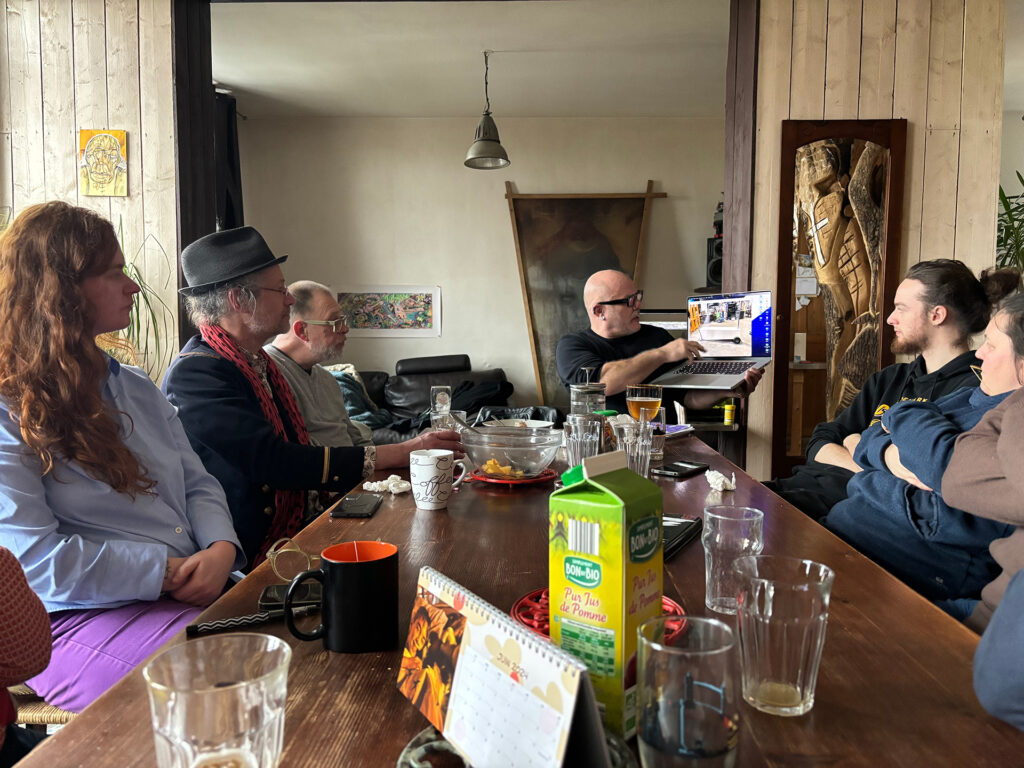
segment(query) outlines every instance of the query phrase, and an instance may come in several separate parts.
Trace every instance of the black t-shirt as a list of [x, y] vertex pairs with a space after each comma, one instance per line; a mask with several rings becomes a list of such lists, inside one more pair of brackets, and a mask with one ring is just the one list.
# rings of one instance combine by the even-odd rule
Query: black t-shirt
[[[589, 328], [567, 334], [560, 339], [556, 348], [556, 366], [561, 380], [568, 389], [570, 384], [586, 382], [586, 375], [581, 369], [585, 367], [595, 368], [590, 379], [595, 382], [604, 363], [631, 358], [648, 350], [656, 348], [672, 341], [674, 337], [666, 330], [657, 326], [641, 325], [640, 330], [630, 335], [610, 339], [600, 336]], [[624, 392], [606, 397], [607, 408], [623, 413], [627, 411]], [[654, 371], [647, 379], [652, 379], [674, 365], [670, 363]]]

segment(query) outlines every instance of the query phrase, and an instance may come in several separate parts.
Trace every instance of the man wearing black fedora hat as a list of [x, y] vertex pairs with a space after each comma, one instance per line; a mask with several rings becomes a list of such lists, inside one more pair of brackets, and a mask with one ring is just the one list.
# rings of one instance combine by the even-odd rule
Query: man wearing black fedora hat
[[166, 374], [162, 387], [169, 401], [176, 406], [192, 447], [224, 488], [241, 544], [251, 564], [261, 562], [273, 541], [294, 535], [303, 525], [312, 490], [348, 492], [376, 469], [407, 464], [409, 451], [418, 448], [459, 448], [456, 432], [431, 433], [397, 446], [313, 446], [290, 386], [261, 346], [270, 338], [289, 329], [289, 307], [295, 302], [287, 290], [280, 265], [288, 256], [276, 257], [260, 234], [250, 226], [206, 235], [182, 250], [181, 267], [188, 286], [181, 289], [191, 318], [201, 332], [187, 343]]

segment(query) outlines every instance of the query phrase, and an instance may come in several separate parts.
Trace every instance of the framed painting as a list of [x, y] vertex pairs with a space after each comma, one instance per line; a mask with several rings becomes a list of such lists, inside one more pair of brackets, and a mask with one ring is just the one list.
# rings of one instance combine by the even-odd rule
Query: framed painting
[[127, 138], [127, 134], [125, 130], [93, 129], [81, 129], [79, 133], [79, 193], [85, 196], [128, 196]]
[[441, 335], [441, 286], [363, 286], [339, 290], [337, 297], [343, 315], [347, 316], [350, 337], [437, 337]]
[[566, 333], [590, 326], [582, 298], [584, 285], [591, 274], [604, 269], [618, 269], [639, 281], [648, 210], [652, 199], [667, 196], [662, 192], [653, 192], [653, 181], [648, 181], [646, 192], [614, 194], [517, 194], [510, 182], [506, 182], [506, 194], [509, 204], [540, 404], [568, 407], [568, 392], [559, 378], [555, 362], [555, 348], [560, 337]]

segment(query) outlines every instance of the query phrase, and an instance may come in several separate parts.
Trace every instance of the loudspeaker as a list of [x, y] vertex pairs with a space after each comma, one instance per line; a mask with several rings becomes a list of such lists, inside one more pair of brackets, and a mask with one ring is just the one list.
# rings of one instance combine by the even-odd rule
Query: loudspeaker
[[721, 289], [722, 285], [723, 264], [722, 260], [723, 252], [723, 237], [707, 238], [707, 256], [706, 285], [708, 288]]

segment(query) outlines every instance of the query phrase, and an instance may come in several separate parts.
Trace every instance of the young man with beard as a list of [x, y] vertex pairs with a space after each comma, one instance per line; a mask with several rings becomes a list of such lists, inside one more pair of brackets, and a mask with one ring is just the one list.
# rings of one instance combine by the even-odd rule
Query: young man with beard
[[853, 402], [832, 421], [819, 423], [813, 432], [807, 450], [807, 463], [796, 468], [792, 476], [765, 483], [768, 487], [815, 519], [823, 518], [835, 504], [847, 498], [847, 482], [862, 469], [852, 458], [862, 432], [880, 419], [891, 406], [903, 400], [930, 401], [979, 381], [972, 368], [980, 363], [969, 348], [970, 336], [984, 330], [990, 318], [990, 296], [1004, 295], [1009, 291], [996, 287], [1021, 281], [1018, 272], [1011, 270], [984, 271], [979, 281], [963, 263], [947, 259], [938, 259], [914, 264], [896, 290], [893, 311], [886, 320], [894, 329], [893, 353], [918, 355], [912, 362], [893, 364], [871, 375]]

